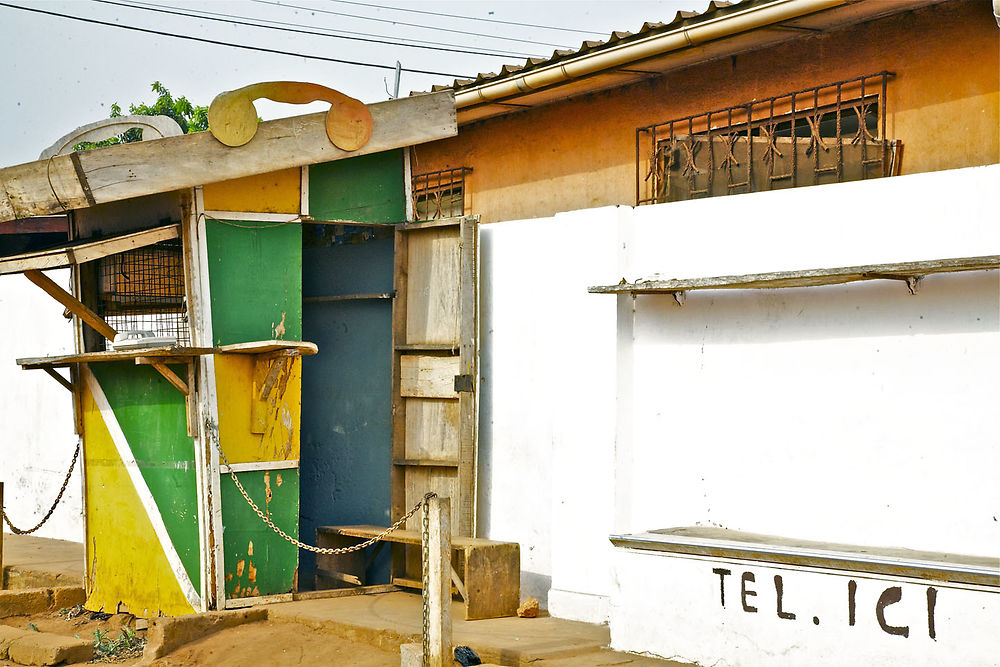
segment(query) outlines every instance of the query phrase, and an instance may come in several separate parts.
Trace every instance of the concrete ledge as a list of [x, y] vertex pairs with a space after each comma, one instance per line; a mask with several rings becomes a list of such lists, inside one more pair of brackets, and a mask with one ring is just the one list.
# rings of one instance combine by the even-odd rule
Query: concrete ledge
[[70, 664], [88, 662], [93, 659], [94, 648], [92, 641], [48, 633], [38, 633], [33, 631], [13, 641], [8, 648], [8, 657], [11, 661], [24, 665], [53, 665], [65, 663]]
[[63, 586], [55, 588], [42, 588], [22, 590], [0, 591], [0, 618], [15, 616], [28, 616], [59, 608], [67, 608], [84, 603], [86, 596], [82, 588], [77, 586]]
[[22, 665], [53, 665], [63, 663], [75, 663], [88, 662], [93, 659], [93, 642], [49, 633], [43, 633], [4, 626], [0, 626], [0, 660], [9, 660]]
[[143, 662], [147, 663], [162, 657], [183, 645], [210, 635], [222, 630], [248, 623], [268, 620], [268, 610], [263, 608], [252, 608], [239, 610], [210, 612], [174, 617], [163, 617], [152, 619], [146, 637], [147, 641], [143, 655]]
[[11, 644], [16, 640], [26, 635], [32, 631], [5, 626], [0, 626], [0, 660], [6, 660], [8, 656], [8, 651]]
[[37, 589], [10, 591], [0, 591], [0, 618], [15, 616], [27, 616], [48, 611], [52, 603], [52, 594], [51, 589]]

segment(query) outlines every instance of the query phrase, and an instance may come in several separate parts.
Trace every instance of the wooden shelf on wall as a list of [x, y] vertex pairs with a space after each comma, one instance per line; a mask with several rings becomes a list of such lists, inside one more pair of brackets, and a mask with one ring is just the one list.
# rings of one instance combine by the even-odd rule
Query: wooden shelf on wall
[[819, 269], [684, 279], [650, 279], [630, 283], [623, 281], [617, 285], [589, 287], [588, 292], [598, 294], [674, 294], [695, 290], [720, 289], [766, 289], [831, 285], [858, 281], [888, 279], [906, 281], [912, 292], [916, 281], [926, 275], [940, 273], [992, 270], [1000, 268], [1000, 255], [983, 256]]
[[198, 356], [224, 354], [249, 354], [254, 355], [284, 352], [305, 356], [316, 354], [318, 350], [316, 344], [309, 342], [269, 340], [234, 344], [215, 347], [185, 347], [171, 346], [82, 353], [44, 357], [17, 359], [16, 363], [26, 370], [50, 368], [68, 367], [78, 363], [91, 363], [151, 359], [156, 358], [165, 363], [186, 363]]

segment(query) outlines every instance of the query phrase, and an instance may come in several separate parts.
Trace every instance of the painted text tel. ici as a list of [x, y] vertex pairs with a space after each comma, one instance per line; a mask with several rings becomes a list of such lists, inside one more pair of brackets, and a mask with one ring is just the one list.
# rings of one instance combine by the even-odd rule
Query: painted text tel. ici
[[[879, 596], [875, 605], [875, 615], [880, 628], [887, 634], [905, 637], [909, 637], [911, 627], [907, 625], [898, 626], [889, 624], [886, 619], [886, 608], [902, 600], [902, 587], [892, 586], [884, 589]], [[757, 596], [757, 591], [751, 587], [756, 584], [754, 572], [744, 571], [740, 578], [740, 601], [744, 612], [757, 614], [758, 608], [751, 599]], [[929, 586], [926, 590], [927, 627], [929, 638], [936, 639], [935, 612], [938, 590]], [[783, 609], [783, 580], [781, 575], [774, 575], [773, 579], [776, 598], [776, 613], [778, 618], [786, 620], [796, 620], [796, 613]], [[852, 579], [847, 582], [847, 617], [849, 626], [856, 625], [856, 614], [857, 582]], [[732, 574], [731, 570], [723, 568], [713, 568], [713, 573], [719, 576], [720, 586], [720, 601], [724, 608], [726, 604], [726, 577]], [[816, 615], [811, 619], [815, 625], [819, 625], [820, 620]]]

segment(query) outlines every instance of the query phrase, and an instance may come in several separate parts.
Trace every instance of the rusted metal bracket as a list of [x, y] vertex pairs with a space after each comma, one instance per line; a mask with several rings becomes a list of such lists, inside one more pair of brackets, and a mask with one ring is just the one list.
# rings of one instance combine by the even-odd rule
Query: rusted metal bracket
[[923, 279], [924, 275], [904, 275], [871, 272], [864, 274], [868, 277], [879, 279], [884, 279], [901, 281], [905, 282], [909, 292], [912, 295], [916, 295], [918, 290], [920, 281]]

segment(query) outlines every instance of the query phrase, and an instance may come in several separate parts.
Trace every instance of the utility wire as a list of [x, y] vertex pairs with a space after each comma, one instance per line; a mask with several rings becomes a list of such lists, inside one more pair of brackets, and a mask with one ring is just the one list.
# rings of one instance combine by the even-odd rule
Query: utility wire
[[264, 19], [250, 19], [250, 17], [238, 16], [200, 10], [193, 10], [207, 15], [193, 14], [179, 10], [179, 8], [149, 3], [134, 4], [107, 0], [91, 0], [98, 3], [119, 6], [127, 8], [219, 22], [311, 35], [381, 44], [473, 55], [481, 55], [495, 57], [538, 57], [531, 54], [446, 48], [441, 46], [427, 46], [402, 42], [397, 40], [393, 41], [362, 37], [353, 37], [303, 29], [265, 25], [252, 22], [257, 20], [275, 23]]
[[560, 44], [541, 42], [535, 40], [512, 38], [447, 28], [422, 24], [409, 23], [387, 19], [338, 12], [311, 7], [295, 5], [271, 0], [251, 0], [255, 3], [302, 10], [359, 19], [404, 26], [428, 29], [500, 40], [542, 45], [565, 49], [570, 48]]
[[[58, 13], [35, 8], [21, 6], [0, 2], [0, 6], [51, 16], [111, 27], [168, 37], [241, 49], [343, 64], [396, 71], [396, 66], [346, 60], [279, 50], [220, 41], [186, 35], [183, 35], [94, 19]], [[474, 78], [466, 75], [405, 68], [400, 70], [411, 73], [458, 78]]]
[[478, 21], [523, 27], [539, 28], [550, 30], [605, 36], [605, 32], [570, 28], [506, 21], [494, 19], [444, 13], [398, 7], [394, 7], [348, 0], [330, 0], [337, 3], [403, 12]]

